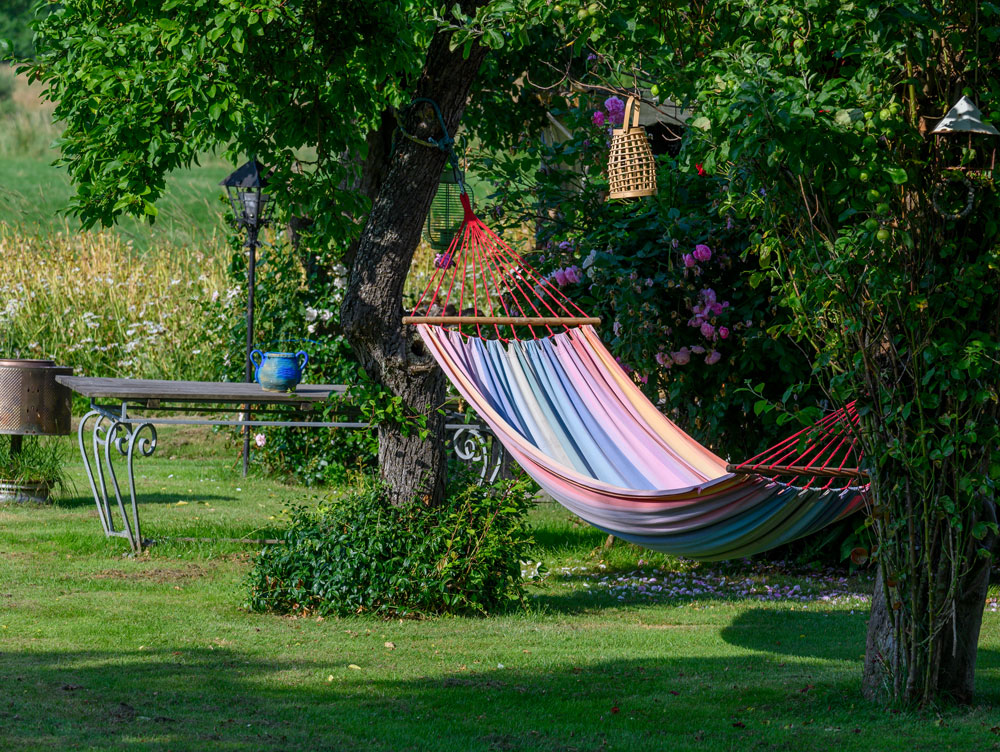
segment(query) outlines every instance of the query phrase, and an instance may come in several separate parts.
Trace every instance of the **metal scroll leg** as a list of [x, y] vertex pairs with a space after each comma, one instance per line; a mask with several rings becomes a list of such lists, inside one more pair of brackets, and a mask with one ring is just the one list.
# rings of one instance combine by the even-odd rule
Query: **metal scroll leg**
[[[141, 553], [144, 543], [141, 532], [134, 475], [134, 459], [137, 450], [142, 456], [151, 456], [155, 451], [157, 439], [155, 427], [148, 423], [134, 424], [117, 420], [99, 411], [91, 411], [81, 421], [78, 432], [78, 438], [84, 465], [95, 501], [102, 526], [107, 537], [122, 537], [127, 539], [133, 552]], [[113, 449], [126, 458], [126, 470], [128, 477], [129, 503], [132, 516], [126, 508], [116, 470], [112, 461]], [[95, 418], [91, 438], [91, 453], [87, 452], [85, 437], [87, 423]], [[117, 528], [114, 513], [115, 506], [120, 517], [121, 527]], [[141, 432], [148, 429], [149, 437], [141, 436]], [[113, 496], [115, 502], [114, 507], [111, 502]]]
[[[78, 427], [78, 442], [84, 466], [95, 502], [102, 527], [106, 536], [111, 536], [114, 532], [114, 526], [111, 518], [109, 502], [98, 455], [98, 447], [101, 440], [101, 425], [105, 418], [99, 411], [90, 411], [81, 420]], [[85, 443], [86, 425], [91, 419], [96, 419], [93, 430], [93, 465]], [[100, 486], [95, 479], [94, 468], [96, 464], [100, 478]]]
[[461, 460], [475, 466], [480, 466], [479, 477], [479, 484], [491, 484], [495, 482], [500, 472], [503, 462], [504, 452], [498, 447], [499, 443], [487, 430], [479, 426], [470, 425], [456, 428], [452, 439], [452, 445], [457, 457]]

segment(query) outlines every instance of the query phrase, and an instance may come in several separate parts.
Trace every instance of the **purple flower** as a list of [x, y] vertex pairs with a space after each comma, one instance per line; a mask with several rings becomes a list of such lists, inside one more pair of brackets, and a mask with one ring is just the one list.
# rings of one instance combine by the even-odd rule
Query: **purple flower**
[[623, 101], [616, 96], [610, 96], [604, 103], [605, 109], [612, 124], [622, 125], [624, 118], [624, 111], [625, 105]]
[[718, 329], [719, 338], [724, 339], [728, 338], [730, 332], [728, 328], [723, 326]]
[[574, 247], [573, 243], [567, 239], [563, 241], [559, 242], [557, 246], [560, 251], [567, 253], [573, 251]]
[[693, 253], [694, 258], [699, 261], [705, 262], [710, 260], [712, 256], [712, 251], [707, 245], [701, 244], [697, 244]]
[[453, 260], [450, 254], [446, 253], [444, 254], [436, 254], [434, 262], [435, 267], [439, 269], [447, 269], [454, 265]]
[[622, 330], [622, 326], [621, 321], [615, 320], [613, 324], [613, 332], [615, 336], [619, 336]]
[[565, 269], [564, 271], [567, 282], [573, 284], [581, 282], [582, 276], [579, 268], [575, 265]]
[[598, 56], [594, 53], [589, 53], [586, 59], [587, 62], [591, 62], [597, 59]]
[[713, 288], [704, 288], [700, 293], [702, 300], [706, 303], [710, 305], [717, 301], [717, 295]]
[[720, 353], [716, 350], [712, 350], [705, 358], [705, 363], [708, 365], [713, 365], [719, 361], [722, 357]]
[[562, 286], [566, 285], [568, 281], [566, 276], [566, 272], [564, 268], [560, 268], [553, 271], [552, 276], [558, 285]]
[[644, 384], [648, 383], [648, 376], [646, 375], [638, 375], [638, 378], [639, 382]]
[[679, 246], [679, 240], [677, 239], [673, 239], [672, 238], [671, 243], [672, 248], [677, 249]]
[[720, 315], [726, 307], [724, 304], [716, 302], [709, 305], [710, 310], [713, 315]]
[[726, 226], [728, 230], [732, 230], [734, 226], [734, 221], [732, 217], [733, 216], [727, 216], [727, 221]]
[[694, 255], [688, 254], [684, 254], [682, 258], [683, 258], [683, 262], [686, 268], [691, 268], [696, 265], [696, 261], [693, 256]]
[[704, 337], [709, 339], [714, 338], [715, 333], [715, 329], [713, 325], [707, 321], [702, 323], [700, 328], [700, 332]]
[[698, 355], [703, 354], [706, 352], [705, 348], [699, 345], [691, 346], [690, 350], [692, 354], [696, 354]]
[[604, 112], [598, 110], [593, 113], [592, 117], [592, 121], [594, 125], [600, 127], [605, 125], [605, 116]]
[[669, 367], [672, 365], [673, 361], [670, 354], [661, 351], [656, 353], [655, 359], [658, 364], [662, 366]]
[[653, 279], [651, 278], [646, 278], [645, 283], [646, 287], [652, 287], [654, 283]]
[[678, 351], [671, 353], [671, 357], [674, 363], [678, 365], [684, 365], [690, 362], [690, 352], [687, 347], [683, 347]]

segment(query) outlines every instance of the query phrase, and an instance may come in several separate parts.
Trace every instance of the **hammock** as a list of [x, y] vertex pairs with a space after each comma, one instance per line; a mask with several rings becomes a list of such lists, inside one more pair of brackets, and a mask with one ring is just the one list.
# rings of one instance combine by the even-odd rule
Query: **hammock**
[[808, 535], [862, 507], [867, 486], [853, 450], [858, 418], [853, 403], [741, 465], [732, 466], [694, 440], [655, 408], [602, 344], [590, 319], [550, 281], [540, 279], [531, 267], [475, 216], [464, 193], [465, 221], [406, 323], [415, 324], [425, 344], [458, 390], [527, 473], [558, 502], [596, 528], [652, 549], [703, 561], [744, 557]]

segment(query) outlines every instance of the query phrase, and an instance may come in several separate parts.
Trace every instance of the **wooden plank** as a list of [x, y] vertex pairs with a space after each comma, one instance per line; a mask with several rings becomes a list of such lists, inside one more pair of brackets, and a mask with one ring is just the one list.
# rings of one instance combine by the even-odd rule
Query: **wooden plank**
[[102, 398], [129, 401], [139, 401], [153, 404], [171, 402], [276, 404], [298, 404], [324, 401], [334, 394], [342, 394], [348, 388], [344, 385], [333, 385], [299, 384], [294, 392], [284, 393], [264, 391], [257, 383], [150, 380], [71, 376], [56, 376], [59, 383], [88, 398]]
[[517, 325], [540, 326], [568, 326], [601, 325], [601, 319], [594, 317], [521, 317], [499, 316], [476, 316], [406, 316], [401, 320], [404, 324], [477, 325]]
[[868, 479], [869, 475], [867, 471], [856, 468], [814, 468], [793, 465], [785, 466], [738, 466], [727, 464], [727, 472], [738, 474], [766, 476], [778, 475], [785, 476], [841, 477], [850, 478]]

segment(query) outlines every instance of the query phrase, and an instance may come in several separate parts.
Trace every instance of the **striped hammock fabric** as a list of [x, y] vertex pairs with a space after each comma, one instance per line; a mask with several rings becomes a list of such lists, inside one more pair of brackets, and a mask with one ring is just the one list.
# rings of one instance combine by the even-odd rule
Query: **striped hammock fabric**
[[691, 438], [655, 408], [615, 361], [591, 326], [581, 326], [536, 339], [505, 342], [465, 336], [440, 326], [417, 324], [422, 339], [460, 393], [478, 413], [517, 462], [554, 499], [592, 525], [611, 534], [652, 549], [694, 559], [715, 560], [747, 556], [806, 536], [862, 507], [864, 487], [799, 487], [754, 475], [736, 475], [727, 471], [726, 462]]

